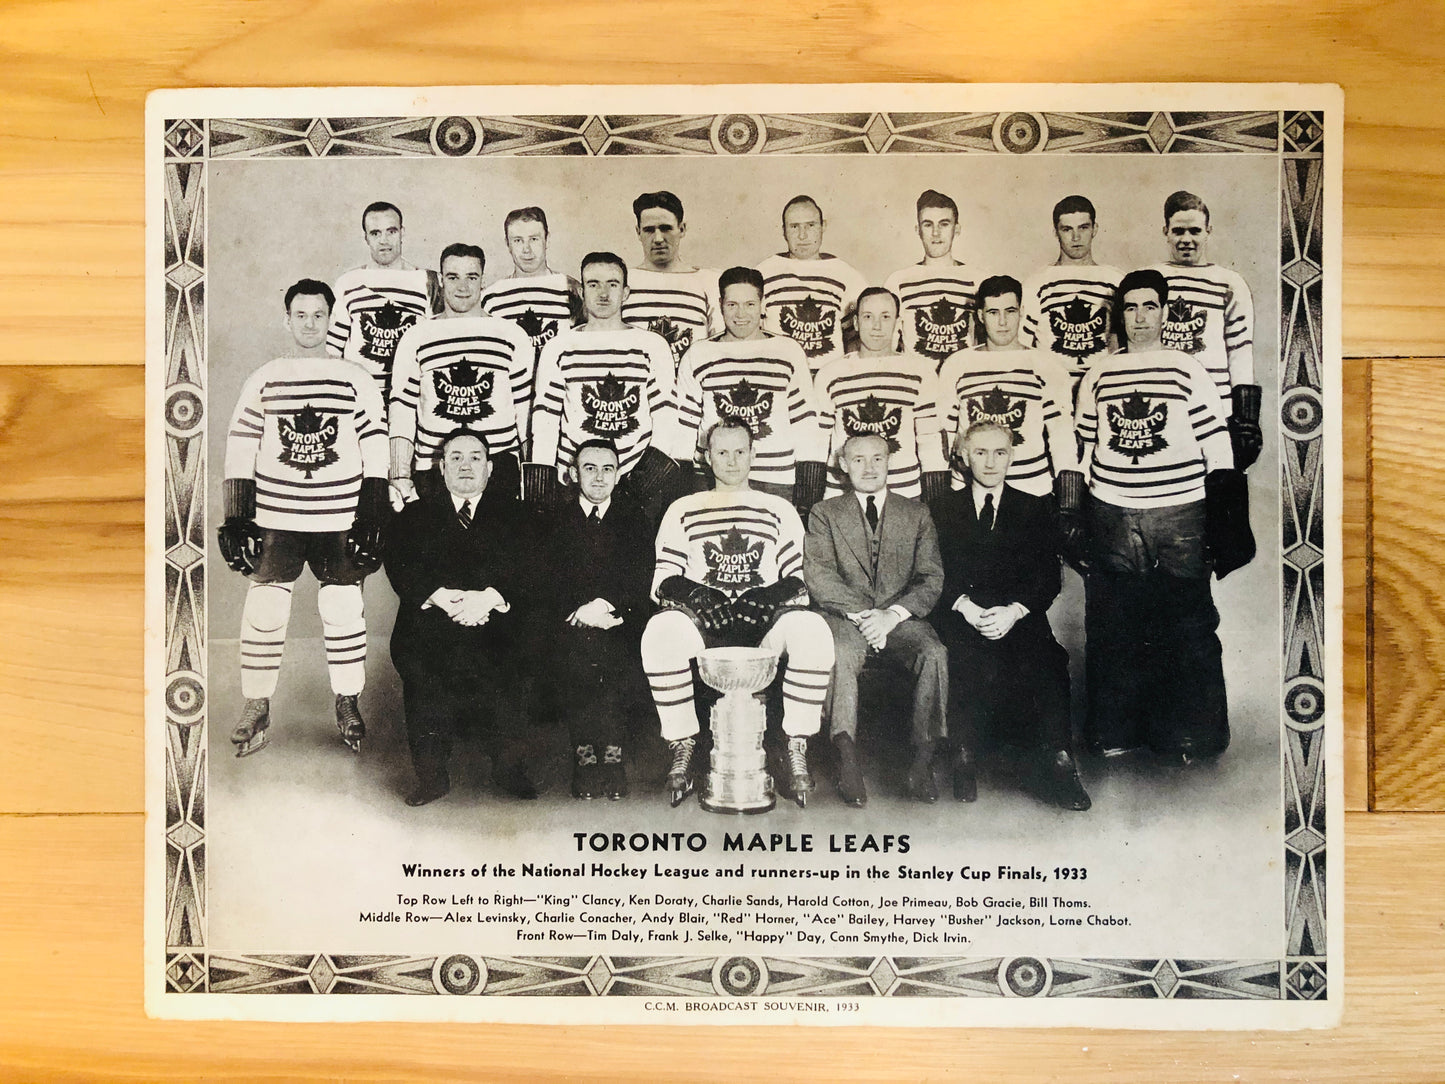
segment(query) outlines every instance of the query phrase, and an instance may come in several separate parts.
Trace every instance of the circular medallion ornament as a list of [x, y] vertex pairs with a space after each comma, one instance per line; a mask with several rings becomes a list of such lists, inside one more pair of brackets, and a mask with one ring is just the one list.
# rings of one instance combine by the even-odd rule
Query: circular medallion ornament
[[1301, 387], [1287, 394], [1281, 406], [1281, 420], [1288, 435], [1295, 440], [1310, 440], [1320, 435], [1323, 419], [1323, 407], [1318, 393], [1313, 388]]
[[472, 154], [480, 145], [484, 136], [480, 127], [473, 119], [457, 116], [439, 119], [434, 126], [432, 133], [432, 142], [438, 153], [447, 156], [458, 157]]
[[1323, 687], [1319, 681], [1308, 677], [1300, 677], [1289, 683], [1285, 689], [1284, 706], [1287, 718], [1286, 725], [1297, 731], [1315, 730], [1321, 726], [1325, 708], [1325, 696]]
[[714, 146], [719, 153], [741, 155], [759, 153], [766, 138], [766, 128], [760, 115], [730, 114], [717, 117], [712, 126], [711, 136]]
[[713, 969], [712, 979], [714, 988], [720, 993], [730, 996], [761, 995], [766, 987], [768, 979], [767, 970], [761, 958], [737, 956], [719, 959]]
[[200, 426], [204, 416], [204, 407], [199, 388], [192, 384], [175, 385], [167, 394], [164, 412], [166, 428], [169, 435], [178, 439], [185, 439], [195, 435]]
[[1004, 961], [1001, 970], [1002, 984], [1006, 994], [1019, 997], [1033, 997], [1045, 992], [1051, 981], [1051, 974], [1046, 963], [1036, 958], [1020, 957]]
[[184, 727], [192, 727], [200, 722], [205, 706], [205, 690], [199, 674], [192, 671], [178, 671], [169, 676], [166, 687], [165, 696], [168, 718], [173, 724]]
[[1048, 131], [1043, 115], [1037, 113], [1017, 112], [1009, 114], [1001, 114], [994, 127], [994, 142], [999, 149], [1014, 154], [1030, 153], [1041, 148], [1047, 139]]
[[485, 985], [486, 971], [484, 964], [471, 956], [457, 954], [444, 959], [437, 965], [435, 980], [446, 993], [457, 996], [462, 996], [474, 993]]

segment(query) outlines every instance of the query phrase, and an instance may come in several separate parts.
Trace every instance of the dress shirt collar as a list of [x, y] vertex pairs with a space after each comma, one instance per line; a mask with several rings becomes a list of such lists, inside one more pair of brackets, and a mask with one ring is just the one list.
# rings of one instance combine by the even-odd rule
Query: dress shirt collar
[[594, 504], [584, 496], [579, 496], [579, 504], [584, 517], [590, 517], [592, 510], [596, 507], [599, 519], [605, 519], [611, 503], [610, 495], [606, 501], [599, 504]]
[[993, 495], [993, 505], [995, 516], [998, 514], [1004, 483], [991, 488], [982, 486], [975, 480], [970, 483], [973, 505], [976, 515], [981, 512], [987, 495]]
[[866, 515], [867, 498], [874, 497], [875, 503], [878, 514], [881, 519], [885, 502], [889, 491], [886, 486], [875, 493], [869, 494], [853, 491], [861, 510]]

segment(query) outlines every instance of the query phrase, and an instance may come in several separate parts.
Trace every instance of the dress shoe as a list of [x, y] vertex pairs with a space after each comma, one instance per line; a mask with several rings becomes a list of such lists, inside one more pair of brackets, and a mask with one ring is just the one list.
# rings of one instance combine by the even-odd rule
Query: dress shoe
[[525, 800], [532, 800], [538, 798], [540, 792], [536, 783], [531, 777], [522, 763], [518, 762], [494, 769], [493, 780], [503, 791], [514, 797]]
[[622, 747], [617, 745], [608, 745], [604, 747], [603, 761], [598, 789], [608, 800], [620, 800], [626, 797], [629, 791]]
[[970, 803], [977, 800], [977, 785], [975, 761], [970, 751], [961, 749], [955, 754], [952, 770], [953, 793], [955, 800]]
[[1053, 757], [1045, 770], [1044, 788], [1047, 799], [1059, 808], [1076, 811], [1087, 811], [1091, 806], [1091, 801], [1079, 778], [1074, 760], [1068, 750], [1059, 750]]
[[913, 760], [908, 773], [908, 792], [911, 799], [919, 802], [932, 803], [937, 801], [939, 795], [933, 772], [933, 756], [934, 748], [932, 743], [916, 746]]
[[446, 795], [450, 789], [450, 783], [448, 774], [444, 769], [435, 775], [429, 775], [424, 779], [419, 780], [418, 785], [405, 799], [407, 805], [411, 807], [419, 807], [430, 803]]
[[864, 808], [867, 803], [866, 785], [857, 759], [855, 743], [850, 734], [840, 734], [833, 739], [839, 758], [839, 766], [837, 782], [838, 791], [845, 804], [854, 808]]
[[571, 792], [575, 799], [590, 800], [598, 797], [601, 792], [598, 762], [593, 744], [579, 744], [575, 749], [575, 759], [572, 776]]

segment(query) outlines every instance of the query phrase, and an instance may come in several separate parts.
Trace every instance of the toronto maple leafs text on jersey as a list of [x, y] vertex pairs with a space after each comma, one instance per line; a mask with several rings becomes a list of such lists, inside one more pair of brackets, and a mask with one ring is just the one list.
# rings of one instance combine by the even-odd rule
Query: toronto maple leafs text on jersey
[[764, 279], [764, 327], [770, 332], [794, 339], [804, 350], [810, 369], [816, 372], [819, 366], [844, 354], [843, 321], [868, 283], [862, 275], [843, 260], [826, 254], [816, 259], [802, 260], [775, 253], [757, 266]]
[[625, 323], [657, 333], [668, 342], [673, 354], [674, 371], [691, 345], [723, 331], [718, 289], [719, 272], [709, 269], [700, 269], [689, 272], [661, 272], [643, 268], [628, 271], [628, 294], [620, 312]]
[[770, 336], [751, 340], [712, 339], [696, 343], [684, 357], [677, 385], [679, 447], [695, 448], [710, 426], [721, 420], [743, 422], [752, 434], [754, 450], [749, 480], [787, 486], [794, 484], [794, 467], [797, 460], [823, 461], [827, 455], [826, 436], [813, 394], [813, 383], [801, 346], [785, 336]]
[[[978, 348], [958, 352], [947, 360], [939, 374], [937, 413], [945, 447], [951, 448], [958, 434], [977, 422], [999, 423], [1012, 433], [1014, 455], [1006, 480], [1015, 487], [1035, 495], [1049, 495], [1057, 472], [1077, 468], [1077, 451], [1073, 428], [1071, 381], [1063, 363], [1051, 354], [1035, 350], [993, 350]], [[953, 467], [952, 488], [961, 489], [967, 482], [958, 466]]]
[[389, 395], [391, 374], [396, 350], [403, 333], [429, 313], [428, 273], [425, 269], [360, 267], [344, 273], [335, 283], [336, 302], [327, 335], [327, 352], [359, 364], [374, 378], [384, 399]]
[[596, 330], [580, 328], [561, 333], [544, 348], [538, 362], [536, 397], [532, 417], [532, 462], [570, 468], [579, 444], [598, 437], [612, 441], [619, 453], [621, 474], [629, 471], [650, 444], [678, 459], [671, 352], [664, 340], [650, 332], [635, 328]]
[[1160, 336], [1163, 347], [1187, 353], [1202, 364], [1217, 387], [1225, 415], [1231, 414], [1230, 397], [1232, 384], [1253, 384], [1253, 306], [1250, 291], [1242, 276], [1230, 268], [1212, 264], [1195, 266], [1166, 263], [1155, 266], [1167, 279], [1169, 295]]
[[1233, 467], [1233, 453], [1215, 387], [1202, 367], [1188, 355], [1169, 350], [1111, 355], [1096, 362], [1081, 383], [1077, 411], [1077, 431], [1083, 444], [1083, 468], [1095, 498], [1130, 509], [1167, 507], [1203, 499], [1206, 472]]
[[225, 478], [254, 478], [256, 485], [256, 524], [263, 528], [305, 532], [343, 531], [351, 528], [363, 477], [387, 477], [388, 444], [382, 399], [374, 381], [358, 364], [332, 357], [277, 358], [258, 369], [243, 385], [228, 430], [225, 464]]
[[443, 317], [416, 324], [403, 337], [397, 351], [387, 418], [390, 436], [414, 443], [413, 470], [429, 470], [445, 435], [463, 427], [485, 435], [491, 453], [520, 450], [527, 440], [535, 357], [529, 336], [515, 323], [495, 317]]
[[515, 322], [530, 336], [534, 351], [539, 352], [560, 331], [572, 327], [580, 312], [580, 298], [575, 283], [563, 272], [550, 272], [542, 275], [511, 277], [499, 280], [484, 288], [481, 299], [481, 307], [486, 314]]
[[973, 272], [962, 264], [951, 267], [915, 265], [894, 272], [886, 281], [884, 286], [899, 298], [900, 306], [897, 344], [905, 354], [912, 353], [932, 360], [936, 369], [954, 352], [972, 346], [976, 317], [976, 293], [978, 282]]
[[661, 522], [656, 541], [656, 565], [652, 590], [655, 599], [660, 583], [678, 574], [735, 597], [753, 588], [770, 585], [788, 577], [802, 576], [803, 528], [797, 512], [786, 499], [753, 489], [735, 492], [710, 490], [681, 497], [669, 506]]
[[1112, 350], [1113, 336], [1111, 305], [1124, 272], [1107, 265], [1062, 265], [1054, 264], [1030, 274], [1023, 282], [1022, 317], [1019, 339], [1022, 344], [1051, 352], [1066, 364], [1075, 390], [1092, 360]]

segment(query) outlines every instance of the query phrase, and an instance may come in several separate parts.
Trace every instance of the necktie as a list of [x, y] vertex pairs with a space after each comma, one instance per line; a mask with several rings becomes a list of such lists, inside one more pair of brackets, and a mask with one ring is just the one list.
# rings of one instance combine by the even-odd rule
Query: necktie
[[471, 501], [468, 499], [463, 502], [457, 513], [458, 519], [463, 529], [469, 529], [472, 523], [473, 515], [471, 505]]
[[598, 506], [592, 505], [589, 513], [587, 517], [590, 525], [595, 526], [600, 523], [600, 518]]
[[988, 532], [993, 529], [995, 516], [993, 493], [988, 493], [985, 497], [983, 507], [979, 515], [979, 523], [981, 530]]
[[868, 495], [866, 499], [866, 508], [865, 517], [869, 526], [870, 531], [876, 533], [879, 521], [879, 516], [874, 495]]

